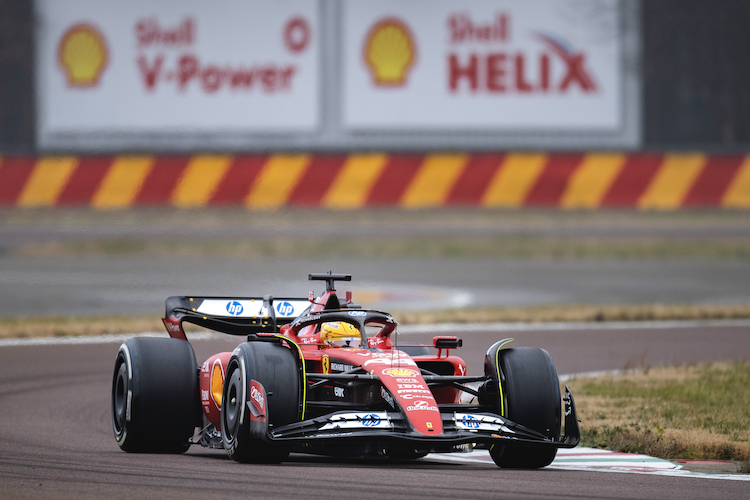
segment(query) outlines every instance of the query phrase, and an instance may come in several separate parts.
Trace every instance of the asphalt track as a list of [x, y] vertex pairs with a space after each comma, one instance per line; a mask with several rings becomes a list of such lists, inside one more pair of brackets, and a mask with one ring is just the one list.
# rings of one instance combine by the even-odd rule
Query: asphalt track
[[[546, 469], [535, 471], [502, 470], [489, 463], [446, 463], [428, 459], [406, 462], [343, 460], [293, 454], [288, 462], [275, 466], [242, 465], [229, 460], [223, 452], [193, 447], [184, 455], [150, 455], [122, 453], [113, 440], [110, 419], [110, 388], [113, 362], [119, 343], [73, 344], [64, 339], [55, 345], [0, 345], [0, 498], [157, 498], [167, 499], [244, 498], [399, 499], [414, 498], [457, 499], [468, 498], [559, 499], [574, 498], [619, 499], [750, 498], [750, 490], [745, 482], [713, 479]], [[466, 340], [460, 354], [469, 362], [469, 373], [478, 373], [485, 348], [496, 339], [513, 336], [519, 345], [536, 345], [548, 348], [561, 374], [680, 362], [737, 359], [750, 359], [750, 329], [745, 323], [726, 326], [677, 324], [659, 328], [631, 329], [616, 326], [569, 330], [531, 330], [509, 331], [500, 327], [459, 333]], [[216, 351], [231, 349], [238, 340], [227, 336], [192, 342], [199, 362]], [[401, 333], [401, 340], [422, 341], [431, 337], [433, 332], [412, 330]]]
[[[598, 239], [631, 238], [642, 242], [654, 238], [690, 246], [697, 242], [743, 241], [750, 233], [750, 220], [744, 212], [716, 211], [691, 212], [573, 211], [416, 210], [412, 211], [372, 210], [351, 211], [299, 210], [252, 212], [245, 210], [133, 210], [108, 212], [72, 209], [48, 211], [0, 210], [0, 317], [135, 314], [157, 315], [163, 312], [164, 299], [172, 294], [308, 296], [307, 273], [328, 271], [352, 273], [354, 281], [343, 289], [353, 291], [357, 303], [393, 312], [429, 308], [477, 306], [519, 306], [553, 304], [733, 304], [750, 302], [750, 260], [738, 258], [566, 259], [531, 259], [446, 257], [440, 258], [287, 258], [181, 254], [180, 245], [189, 242], [217, 243], [282, 238], [350, 238], [378, 241], [401, 236], [456, 237], [494, 236]], [[98, 241], [108, 245], [154, 241], [172, 245], [176, 252], [166, 255], [116, 253], [79, 256], [73, 252], [43, 256], [46, 244], [81, 244]]]
[[0, 257], [0, 316], [59, 316], [128, 314], [163, 315], [165, 298], [172, 295], [262, 296], [269, 293], [277, 297], [307, 297], [308, 290], [322, 291], [323, 285], [307, 282], [307, 273], [329, 271], [351, 273], [354, 281], [338, 286], [342, 290], [353, 290], [355, 302], [390, 312], [472, 306], [519, 306], [553, 304], [723, 304], [750, 303], [750, 262], [741, 260], [565, 260], [475, 258], [471, 259], [424, 259], [412, 258], [390, 259], [239, 259], [221, 258], [76, 256], [47, 258], [6, 257]]

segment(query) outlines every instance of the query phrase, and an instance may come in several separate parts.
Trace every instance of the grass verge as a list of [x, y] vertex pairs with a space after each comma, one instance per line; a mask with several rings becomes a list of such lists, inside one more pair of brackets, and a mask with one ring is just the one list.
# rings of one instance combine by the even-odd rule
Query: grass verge
[[[402, 324], [467, 323], [472, 322], [592, 322], [615, 321], [670, 320], [713, 320], [750, 318], [750, 304], [722, 305], [672, 305], [647, 304], [643, 305], [558, 305], [502, 308], [484, 308], [405, 312], [394, 312], [394, 317]], [[0, 318], [0, 338], [20, 338], [89, 335], [162, 331], [164, 327], [157, 315], [133, 316], [45, 317], [12, 317]]]
[[574, 379], [567, 383], [575, 396], [582, 434], [582, 445], [624, 452], [642, 453], [666, 459], [707, 459], [740, 461], [746, 473], [750, 464], [750, 361], [737, 361], [732, 363], [715, 363], [639, 370], [623, 375]]

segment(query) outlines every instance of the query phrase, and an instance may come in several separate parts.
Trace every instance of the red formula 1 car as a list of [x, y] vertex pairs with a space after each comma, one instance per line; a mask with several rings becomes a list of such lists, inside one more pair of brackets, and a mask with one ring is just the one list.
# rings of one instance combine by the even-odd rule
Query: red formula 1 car
[[[326, 281], [326, 291], [317, 298], [262, 298], [169, 297], [163, 321], [171, 338], [134, 338], [122, 343], [115, 362], [112, 392], [112, 420], [116, 441], [125, 452], [185, 452], [191, 444], [226, 449], [230, 457], [241, 462], [281, 462], [292, 452], [358, 457], [377, 456], [400, 459], [417, 458], [429, 453], [463, 451], [475, 447], [488, 449], [497, 466], [513, 468], [541, 468], [551, 463], [558, 448], [575, 448], [580, 438], [574, 402], [567, 387], [562, 401], [555, 365], [544, 349], [508, 346], [512, 339], [499, 340], [487, 350], [483, 376], [467, 376], [464, 360], [449, 353], [463, 343], [456, 337], [434, 337], [435, 354], [423, 345], [394, 345], [397, 322], [389, 314], [352, 305], [350, 292], [343, 303], [335, 291], [335, 281], [351, 281], [351, 275], [311, 274], [308, 279]], [[218, 353], [198, 365], [182, 326], [185, 321], [222, 332], [248, 338], [231, 352]], [[560, 438], [563, 411], [566, 436]]]

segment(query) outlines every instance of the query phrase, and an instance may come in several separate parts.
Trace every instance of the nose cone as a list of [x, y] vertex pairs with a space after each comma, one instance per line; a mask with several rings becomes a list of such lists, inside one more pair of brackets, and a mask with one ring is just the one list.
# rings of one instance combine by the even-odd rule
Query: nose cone
[[389, 361], [388, 365], [377, 363], [377, 368], [371, 369], [375, 374], [379, 375], [382, 383], [395, 398], [398, 402], [414, 430], [422, 434], [432, 436], [441, 434], [443, 430], [442, 419], [437, 403], [414, 361], [407, 356], [403, 355], [399, 358], [382, 358]]

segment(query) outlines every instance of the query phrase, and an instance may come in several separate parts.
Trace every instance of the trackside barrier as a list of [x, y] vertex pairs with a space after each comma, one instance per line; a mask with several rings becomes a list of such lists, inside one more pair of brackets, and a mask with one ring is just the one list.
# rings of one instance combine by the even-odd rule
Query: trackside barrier
[[484, 207], [632, 208], [665, 210], [704, 207], [750, 209], [750, 155], [611, 153], [510, 153], [395, 154], [379, 153], [358, 154], [176, 155], [147, 155], [0, 157], [0, 207], [52, 207], [87, 206], [103, 210], [145, 206], [169, 206], [191, 208], [210, 206], [244, 206], [250, 209], [273, 209], [283, 207], [315, 207], [341, 209], [372, 207], [422, 208], [455, 206]]

